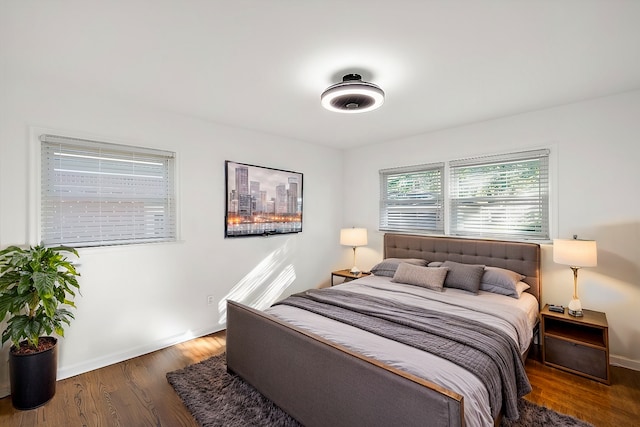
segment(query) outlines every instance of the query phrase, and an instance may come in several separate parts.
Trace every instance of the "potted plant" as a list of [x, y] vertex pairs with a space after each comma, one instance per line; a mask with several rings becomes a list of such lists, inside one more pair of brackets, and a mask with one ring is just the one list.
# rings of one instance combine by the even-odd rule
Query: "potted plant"
[[67, 252], [79, 256], [75, 249], [63, 246], [49, 248], [39, 245], [25, 249], [15, 246], [10, 246], [0, 252], [0, 322], [7, 319], [6, 328], [2, 334], [2, 344], [9, 340], [13, 341], [9, 354], [10, 381], [13, 406], [18, 409], [33, 409], [47, 402], [54, 396], [57, 371], [57, 338], [50, 336], [54, 332], [59, 336], [64, 336], [64, 328], [74, 316], [66, 307], [76, 307], [71, 299], [80, 288], [76, 277], [80, 275], [71, 263], [62, 253]]

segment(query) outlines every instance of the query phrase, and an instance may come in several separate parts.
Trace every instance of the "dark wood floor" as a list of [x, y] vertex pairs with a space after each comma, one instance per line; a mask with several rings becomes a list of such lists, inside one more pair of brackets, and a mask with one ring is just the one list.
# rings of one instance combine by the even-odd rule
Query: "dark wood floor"
[[584, 420], [598, 427], [633, 427], [640, 426], [640, 372], [611, 365], [611, 385], [609, 386], [550, 367], [543, 364], [539, 355], [533, 352], [527, 360], [526, 367], [527, 374], [533, 389], [525, 398], [529, 401]]
[[[200, 361], [225, 351], [225, 332], [220, 333], [196, 339], [136, 358], [58, 382], [56, 394], [52, 400], [41, 408], [27, 411], [18, 411], [12, 408], [10, 398], [0, 399], [0, 426], [7, 427], [30, 426], [86, 426], [90, 427], [127, 426], [198, 426], [166, 380], [165, 373]], [[608, 386], [545, 366], [539, 360], [535, 352], [527, 361], [526, 369], [533, 388], [527, 399], [558, 411], [575, 416], [598, 426], [640, 426], [640, 372], [612, 366], [612, 385]]]

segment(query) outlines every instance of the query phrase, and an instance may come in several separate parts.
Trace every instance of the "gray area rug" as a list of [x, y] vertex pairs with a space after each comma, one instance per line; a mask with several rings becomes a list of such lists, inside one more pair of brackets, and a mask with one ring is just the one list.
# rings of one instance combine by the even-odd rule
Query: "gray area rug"
[[[300, 424], [236, 375], [230, 374], [226, 371], [226, 355], [222, 354], [182, 369], [167, 373], [167, 379], [199, 424], [204, 427], [267, 426], [300, 427]], [[577, 419], [531, 403], [521, 398], [518, 405], [520, 417], [517, 421], [502, 420], [501, 427], [574, 426], [585, 427], [590, 425]]]

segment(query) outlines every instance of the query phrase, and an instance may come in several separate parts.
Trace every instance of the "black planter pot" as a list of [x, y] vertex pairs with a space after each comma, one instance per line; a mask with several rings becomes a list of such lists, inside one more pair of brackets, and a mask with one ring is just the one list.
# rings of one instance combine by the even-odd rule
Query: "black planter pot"
[[13, 351], [9, 351], [10, 376], [10, 380], [12, 403], [16, 409], [23, 410], [33, 409], [47, 403], [55, 394], [57, 374], [57, 357], [58, 351], [56, 338], [47, 337], [54, 340], [54, 347], [41, 352], [32, 354], [14, 354]]

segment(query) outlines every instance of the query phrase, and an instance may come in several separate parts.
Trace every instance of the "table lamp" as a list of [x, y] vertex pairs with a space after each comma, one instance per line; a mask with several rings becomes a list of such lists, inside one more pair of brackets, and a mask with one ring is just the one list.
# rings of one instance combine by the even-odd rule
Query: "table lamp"
[[345, 228], [340, 231], [340, 245], [351, 246], [353, 249], [353, 266], [350, 271], [352, 274], [357, 275], [361, 272], [356, 265], [356, 247], [361, 246], [367, 245], [367, 228]]
[[578, 240], [575, 234], [572, 239], [554, 239], [553, 244], [553, 259], [555, 263], [567, 265], [573, 270], [574, 280], [574, 288], [573, 297], [568, 306], [568, 313], [573, 316], [578, 317], [583, 315], [581, 303], [578, 297], [577, 285], [578, 269], [582, 267], [593, 267], [597, 265], [597, 249], [596, 242], [592, 240]]

